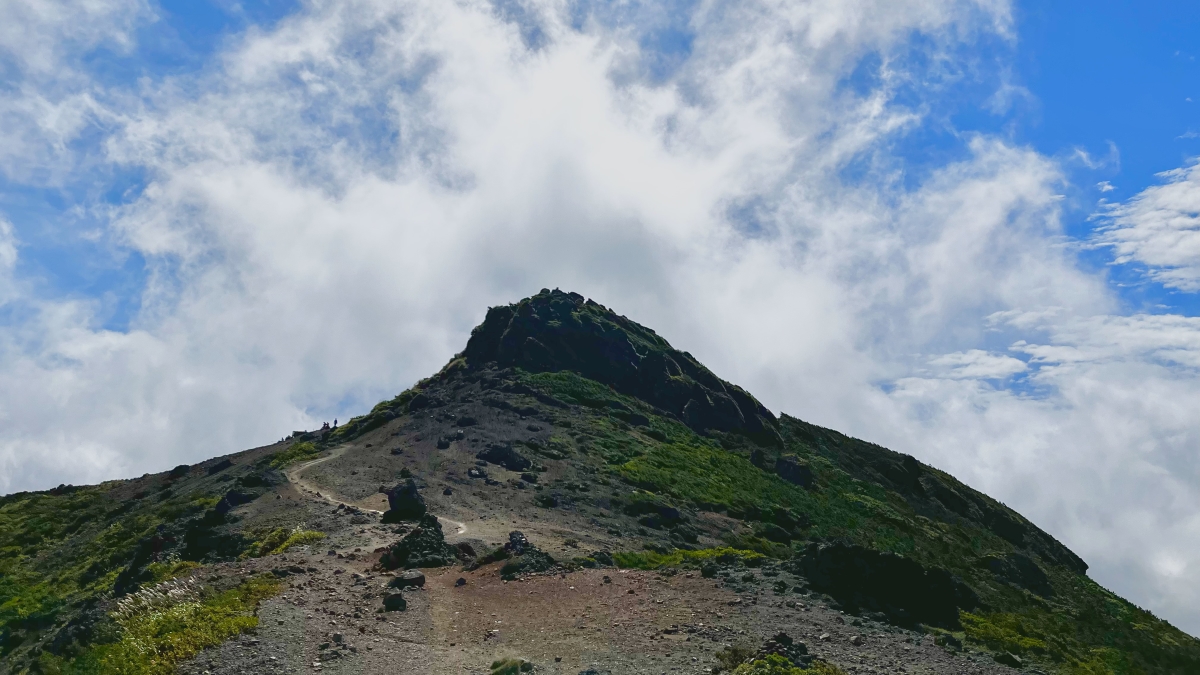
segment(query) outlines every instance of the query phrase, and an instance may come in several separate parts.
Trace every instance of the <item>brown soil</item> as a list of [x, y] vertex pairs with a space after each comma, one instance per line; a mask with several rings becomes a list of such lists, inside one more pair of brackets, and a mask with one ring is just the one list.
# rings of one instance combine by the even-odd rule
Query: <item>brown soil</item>
[[[290, 569], [283, 594], [262, 604], [258, 631], [202, 653], [179, 669], [183, 674], [224, 673], [486, 674], [493, 659], [518, 656], [534, 663], [538, 672], [575, 675], [588, 668], [615, 674], [708, 673], [717, 665], [714, 653], [733, 644], [756, 648], [780, 630], [805, 643], [813, 654], [852, 673], [1013, 673], [982, 654], [952, 652], [934, 645], [930, 636], [848, 616], [828, 607], [819, 596], [794, 593], [791, 589], [802, 581], [777, 570], [735, 570], [727, 579], [704, 579], [696, 571], [667, 574], [612, 568], [538, 574], [512, 581], [501, 580], [497, 563], [469, 572], [456, 567], [428, 570], [425, 588], [405, 591], [406, 611], [382, 612], [382, 600], [392, 575], [375, 569], [379, 548], [399, 539], [394, 526], [379, 524], [379, 513], [388, 506], [378, 487], [392, 483], [402, 467], [417, 474], [432, 513], [438, 515], [450, 543], [468, 542], [480, 553], [503, 543], [512, 529], [524, 532], [533, 544], [563, 560], [597, 549], [619, 550], [632, 548], [593, 514], [537, 508], [515, 474], [489, 465], [492, 486], [464, 478], [475, 461], [471, 444], [465, 440], [435, 454], [421, 449], [434, 441], [431, 434], [382, 430], [287, 471], [288, 484], [237, 511], [238, 516], [260, 525], [303, 519], [305, 526], [329, 532], [328, 541], [281, 555], [219, 566], [218, 573], [240, 575]], [[789, 589], [781, 596], [773, 590], [780, 580]], [[542, 478], [554, 479], [553, 467]]]

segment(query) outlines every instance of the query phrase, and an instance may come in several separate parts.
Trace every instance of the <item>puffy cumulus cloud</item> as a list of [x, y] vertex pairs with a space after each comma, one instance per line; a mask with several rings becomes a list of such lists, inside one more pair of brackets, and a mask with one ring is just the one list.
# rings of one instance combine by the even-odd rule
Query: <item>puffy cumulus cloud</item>
[[981, 36], [1011, 36], [1009, 5], [965, 0], [655, 3], [352, 1], [312, 1], [274, 27], [235, 36], [201, 73], [151, 81], [104, 98], [114, 131], [99, 145], [111, 166], [148, 177], [120, 206], [99, 206], [111, 244], [145, 258], [148, 277], [128, 331], [100, 330], [91, 301], [42, 297], [23, 289], [7, 253], [10, 317], [0, 348], [0, 489], [22, 489], [157, 470], [243, 448], [365, 407], [437, 369], [457, 350], [488, 307], [555, 286], [577, 290], [650, 326], [779, 410], [884, 443], [940, 465], [1012, 504], [1085, 555], [1102, 581], [1194, 629], [1192, 508], [1200, 482], [1183, 460], [1198, 428], [1183, 408], [1194, 388], [1192, 324], [1178, 317], [1120, 317], [1104, 279], [1077, 268], [1058, 221], [1063, 177], [1054, 161], [996, 138], [964, 136], [964, 154], [912, 186], [892, 142], [925, 123], [927, 104], [963, 73], [954, 70]]
[[1111, 205], [1105, 215], [1108, 222], [1097, 237], [1097, 243], [1113, 248], [1116, 263], [1135, 263], [1145, 267], [1150, 277], [1166, 286], [1190, 292], [1200, 291], [1200, 164], [1193, 164], [1162, 173], [1163, 184], [1148, 187], [1128, 201]]
[[985, 373], [973, 379], [931, 376], [901, 379], [888, 398], [900, 408], [892, 411], [885, 431], [899, 444], [919, 445], [922, 454], [944, 468], [1038, 519], [1091, 564], [1091, 576], [1195, 632], [1198, 622], [1194, 608], [1200, 597], [1200, 551], [1191, 543], [1200, 532], [1200, 472], [1194, 459], [1200, 433], [1191, 404], [1200, 394], [1196, 355], [1200, 349], [1200, 319], [1166, 316], [1035, 318], [1019, 314], [1007, 318], [1024, 323], [1034, 320], [1044, 337], [1038, 344], [1018, 340], [1011, 349], [1030, 358], [1029, 388], [1051, 391], [1050, 395], [1036, 396], [991, 386]]
[[[711, 317], [736, 311], [762, 310], [777, 337], [810, 322], [823, 326], [800, 357], [788, 340], [770, 340], [771, 353], [817, 369], [830, 353], [852, 362], [856, 318], [873, 292], [854, 298], [857, 262], [902, 255], [896, 238], [872, 253], [870, 239], [897, 227], [879, 190], [841, 185], [837, 171], [917, 119], [888, 98], [899, 68], [890, 65], [877, 87], [856, 94], [839, 84], [869, 53], [900, 60], [911, 36], [926, 35], [929, 50], [954, 51], [973, 31], [1007, 29], [1006, 7], [954, 2], [827, 4], [717, 3], [689, 9], [690, 49], [665, 80], [642, 43], [674, 18], [631, 5], [622, 10], [526, 2], [516, 14], [484, 3], [312, 2], [273, 29], [241, 35], [201, 74], [140, 84], [138, 104], [106, 111], [120, 125], [101, 146], [114, 166], [148, 175], [144, 189], [108, 211], [108, 238], [145, 258], [149, 277], [128, 332], [99, 331], [93, 304], [32, 299], [7, 351], [6, 390], [26, 427], [13, 426], [3, 441], [7, 488], [86, 480], [202, 458], [358, 408], [425, 375], [459, 349], [488, 304], [507, 302], [549, 285], [576, 288], [698, 344], [725, 345]], [[737, 363], [729, 349], [715, 360]], [[882, 271], [870, 283], [887, 286]]]

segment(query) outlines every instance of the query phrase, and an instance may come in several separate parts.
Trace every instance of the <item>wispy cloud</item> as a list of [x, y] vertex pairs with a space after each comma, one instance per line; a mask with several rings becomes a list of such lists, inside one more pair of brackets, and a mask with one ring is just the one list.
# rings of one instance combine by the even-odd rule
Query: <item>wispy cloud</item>
[[1095, 241], [1113, 249], [1116, 264], [1136, 263], [1145, 266], [1150, 277], [1166, 286], [1192, 292], [1200, 290], [1200, 164], [1193, 164], [1159, 174], [1162, 184], [1149, 187], [1125, 202], [1109, 206], [1107, 213], [1108, 224], [1099, 231]]

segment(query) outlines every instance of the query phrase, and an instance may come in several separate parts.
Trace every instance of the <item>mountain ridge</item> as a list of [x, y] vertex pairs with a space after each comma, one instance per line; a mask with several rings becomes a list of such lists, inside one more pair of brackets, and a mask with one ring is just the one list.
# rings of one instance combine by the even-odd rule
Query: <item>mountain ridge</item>
[[[545, 290], [512, 305], [491, 308], [464, 348], [439, 372], [338, 428], [297, 433], [278, 443], [136, 479], [0, 497], [0, 672], [289, 672], [354, 667], [359, 672], [488, 672], [489, 662], [521, 657], [543, 672], [661, 672], [662, 667], [747, 669], [767, 663], [767, 652], [800, 668], [857, 668], [869, 659], [928, 672], [956, 672], [1169, 673], [1200, 672], [1200, 642], [1094, 584], [1079, 556], [1007, 506], [912, 458], [769, 410], [646, 328], [576, 294]], [[170, 608], [207, 619], [170, 623], [129, 609], [137, 598], [191, 594], [196, 599]], [[575, 623], [600, 609], [611, 616], [583, 640]], [[427, 563], [428, 587], [401, 579], [398, 569]], [[314, 619], [329, 606], [358, 640]], [[475, 615], [484, 607], [504, 616], [500, 637]], [[586, 594], [577, 606], [565, 599], [571, 590]], [[640, 604], [664, 592], [671, 602]], [[517, 600], [528, 615], [511, 614]]]

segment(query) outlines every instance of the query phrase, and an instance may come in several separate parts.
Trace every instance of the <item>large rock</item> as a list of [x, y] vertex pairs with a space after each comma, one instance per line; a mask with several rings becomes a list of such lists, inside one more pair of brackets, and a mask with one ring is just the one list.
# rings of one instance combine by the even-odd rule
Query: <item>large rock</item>
[[813, 473], [809, 464], [792, 455], [785, 455], [778, 458], [775, 463], [775, 471], [782, 479], [799, 486], [806, 488], [811, 488], [814, 481]]
[[387, 585], [391, 588], [403, 589], [404, 588], [415, 588], [424, 587], [426, 580], [425, 575], [414, 569], [412, 570], [407, 570], [401, 574], [393, 578]]
[[851, 612], [866, 611], [883, 612], [893, 624], [911, 626], [920, 623], [955, 629], [959, 627], [959, 608], [969, 610], [979, 606], [979, 601], [974, 591], [944, 569], [925, 567], [913, 560], [893, 553], [881, 552], [850, 544], [837, 543], [828, 545], [810, 544], [798, 564], [798, 572], [807, 577], [812, 587], [831, 596]]
[[417, 527], [398, 542], [389, 547], [380, 557], [380, 565], [387, 570], [439, 567], [451, 564], [457, 560], [455, 548], [446, 544], [440, 524], [434, 516], [427, 514], [420, 519]]
[[504, 550], [510, 557], [510, 561], [503, 566], [500, 571], [501, 577], [505, 579], [512, 579], [522, 574], [547, 571], [556, 565], [553, 558], [530, 543], [523, 533], [513, 530], [509, 535], [509, 541], [504, 545]]
[[501, 466], [511, 471], [524, 471], [532, 467], [532, 462], [512, 448], [511, 444], [505, 443], [503, 444], [490, 444], [476, 455], [478, 459]]
[[990, 557], [986, 561], [989, 570], [1000, 580], [1030, 591], [1047, 599], [1053, 595], [1053, 588], [1047, 575], [1032, 559], [1025, 555], [1018, 553], [1013, 553], [1003, 557]]
[[426, 514], [427, 508], [424, 500], [421, 496], [414, 480], [410, 477], [406, 482], [398, 485], [391, 489], [386, 491], [389, 503], [389, 510], [383, 514], [382, 523], [392, 523], [419, 520]]
[[516, 304], [490, 308], [483, 323], [474, 329], [463, 354], [471, 368], [493, 363], [501, 367], [519, 367], [530, 372], [573, 371], [624, 393], [641, 399], [678, 417], [696, 431], [737, 432], [776, 446], [782, 443], [775, 416], [744, 390], [717, 377], [687, 352], [678, 351], [653, 331], [575, 293], [545, 290]]
[[395, 593], [384, 596], [383, 603], [384, 610], [388, 612], [397, 611], [404, 611], [407, 606], [407, 602], [401, 593]]

